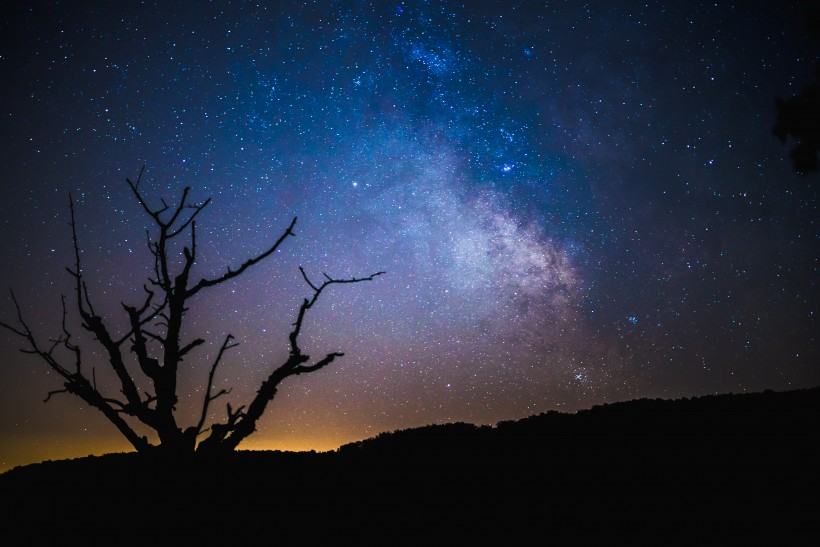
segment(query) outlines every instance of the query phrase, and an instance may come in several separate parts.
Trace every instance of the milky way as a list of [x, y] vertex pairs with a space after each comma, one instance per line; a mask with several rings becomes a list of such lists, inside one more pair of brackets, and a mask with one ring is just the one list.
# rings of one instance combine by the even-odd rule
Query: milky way
[[[147, 166], [142, 187], [152, 203], [176, 199], [187, 184], [195, 201], [214, 198], [199, 220], [200, 276], [214, 276], [264, 250], [297, 216], [296, 234], [274, 256], [231, 282], [196, 297], [185, 334], [209, 339], [181, 373], [181, 419], [198, 412], [209, 364], [227, 332], [240, 343], [220, 368], [217, 387], [230, 388], [233, 405], [246, 404], [266, 375], [287, 354], [287, 330], [308, 291], [297, 267], [316, 279], [387, 273], [371, 282], [337, 287], [323, 296], [304, 327], [304, 350], [316, 356], [345, 351], [334, 367], [287, 380], [254, 437], [241, 447], [324, 450], [393, 429], [455, 421], [490, 424], [555, 409], [570, 411], [616, 400], [809, 387], [818, 384], [817, 181], [794, 173], [785, 147], [772, 136], [775, 96], [791, 97], [812, 77], [819, 49], [802, 26], [801, 5], [776, 2], [740, 6], [692, 2], [405, 2], [211, 3], [69, 4], [36, 2], [8, 8], [1, 29], [3, 202], [2, 285], [13, 288], [32, 326], [43, 340], [59, 332], [59, 296], [71, 290], [67, 195], [77, 201], [80, 245], [92, 296], [114, 326], [125, 329], [119, 301], [136, 302], [151, 266], [143, 232], [151, 226], [124, 181]], [[65, 394], [40, 402], [60, 385], [43, 364], [16, 352], [20, 340], [2, 335], [1, 468], [41, 459], [128, 449], [110, 424]], [[91, 340], [83, 340], [101, 386], [117, 390]], [[3, 320], [14, 320], [12, 301], [0, 304]], [[224, 406], [214, 405], [212, 418], [223, 420]]]

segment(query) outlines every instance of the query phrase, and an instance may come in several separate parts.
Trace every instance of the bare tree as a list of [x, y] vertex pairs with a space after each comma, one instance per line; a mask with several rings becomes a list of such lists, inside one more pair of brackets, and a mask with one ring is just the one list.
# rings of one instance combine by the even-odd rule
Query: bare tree
[[[344, 353], [333, 352], [314, 362], [299, 347], [299, 336], [307, 313], [330, 285], [370, 281], [384, 272], [358, 278], [336, 279], [325, 274], [320, 284], [312, 281], [301, 266], [300, 273], [313, 294], [302, 302], [289, 337], [289, 353], [284, 362], [273, 368], [250, 403], [234, 408], [228, 403], [226, 421], [207, 425], [209, 407], [216, 399], [229, 394], [230, 390], [214, 390], [214, 377], [226, 351], [236, 346], [232, 335], [227, 335], [210, 367], [200, 415], [196, 424], [186, 427], [180, 425], [176, 418], [178, 372], [184, 357], [206, 341], [202, 339], [182, 340], [181, 332], [189, 301], [205, 289], [219, 285], [239, 276], [277, 250], [288, 237], [294, 236], [295, 218], [279, 237], [267, 250], [216, 278], [190, 281], [190, 273], [197, 257], [196, 219], [212, 200], [195, 205], [188, 202], [189, 186], [184, 189], [177, 205], [172, 207], [163, 200], [160, 208], [152, 209], [138, 187], [144, 171], [144, 165], [135, 182], [125, 179], [144, 212], [153, 220], [157, 234], [148, 236], [148, 247], [153, 258], [153, 273], [144, 287], [145, 299], [138, 305], [120, 304], [128, 320], [126, 332], [114, 333], [102, 316], [96, 313], [82, 272], [73, 198], [69, 197], [75, 267], [66, 269], [72, 277], [74, 298], [81, 325], [102, 347], [108, 362], [118, 381], [120, 393], [115, 396], [105, 395], [97, 384], [93, 368], [89, 379], [80, 345], [74, 342], [68, 326], [66, 296], [62, 295], [62, 333], [45, 344], [38, 340], [26, 321], [13, 291], [11, 296], [17, 311], [17, 325], [0, 322], [4, 328], [25, 340], [22, 352], [37, 356], [64, 379], [63, 388], [49, 393], [46, 400], [59, 393], [72, 393], [103, 413], [139, 452], [155, 452], [170, 457], [184, 457], [192, 455], [223, 455], [232, 451], [251, 434], [282, 381], [291, 376], [319, 371]], [[191, 243], [184, 247], [176, 272], [169, 257], [169, 241], [188, 233]], [[132, 365], [126, 366], [128, 354], [154, 391], [140, 393]], [[155, 431], [158, 442], [154, 444], [131, 427], [134, 419]]]

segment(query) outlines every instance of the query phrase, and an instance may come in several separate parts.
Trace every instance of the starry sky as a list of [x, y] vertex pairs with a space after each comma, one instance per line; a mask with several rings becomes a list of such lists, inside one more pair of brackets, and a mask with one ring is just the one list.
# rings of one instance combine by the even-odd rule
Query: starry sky
[[[34, 332], [44, 341], [60, 333], [60, 294], [72, 294], [68, 193], [74, 196], [84, 271], [95, 306], [116, 331], [126, 332], [120, 301], [137, 304], [153, 264], [144, 241], [151, 224], [125, 183], [146, 165], [141, 187], [151, 205], [174, 200], [190, 185], [192, 201], [213, 200], [197, 221], [198, 258], [193, 277], [214, 277], [268, 248], [296, 215], [296, 234], [277, 253], [233, 281], [200, 293], [191, 304], [184, 336], [207, 338], [180, 370], [180, 422], [195, 422], [211, 361], [228, 332], [241, 344], [226, 355], [214, 385], [234, 390], [211, 407], [214, 419], [224, 420], [224, 403], [247, 404], [263, 379], [287, 355], [287, 334], [302, 298], [311, 294], [298, 271], [344, 277], [387, 271], [371, 282], [330, 287], [305, 321], [301, 348], [316, 358], [338, 350], [346, 355], [318, 373], [287, 379], [255, 433], [240, 449], [326, 450], [385, 431], [455, 421], [483, 424], [643, 397], [670, 398], [816, 386], [820, 381], [818, 342], [818, 180], [794, 173], [786, 146], [772, 135], [775, 97], [791, 97], [812, 79], [820, 50], [805, 30], [802, 4], [783, 2], [406, 1], [385, 2], [22, 2], [4, 6], [0, 26], [2, 221], [0, 287], [13, 289]], [[68, 394], [42, 400], [62, 383], [42, 362], [18, 352], [20, 341], [4, 331], [0, 337], [0, 467], [131, 448], [102, 416]], [[117, 393], [102, 354], [71, 322], [101, 389]], [[13, 323], [15, 306], [3, 295], [0, 316]]]

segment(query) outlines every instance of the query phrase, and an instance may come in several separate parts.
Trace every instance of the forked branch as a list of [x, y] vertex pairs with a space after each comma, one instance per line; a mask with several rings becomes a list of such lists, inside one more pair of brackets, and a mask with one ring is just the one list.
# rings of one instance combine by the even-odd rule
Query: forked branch
[[209, 375], [200, 419], [196, 427], [197, 435], [201, 432], [207, 416], [208, 407], [212, 401], [223, 395], [230, 393], [230, 390], [223, 389], [212, 395], [212, 389], [215, 373], [221, 361], [223, 355], [227, 350], [237, 346], [239, 344], [232, 343], [233, 336], [228, 333], [221, 347], [211, 368]]
[[357, 283], [372, 280], [386, 272], [377, 272], [366, 277], [343, 279], [335, 279], [325, 274], [325, 281], [319, 286], [310, 280], [301, 266], [300, 271], [304, 279], [314, 292], [312, 297], [304, 299], [300, 307], [294, 327], [289, 336], [290, 346], [290, 354], [286, 361], [274, 370], [262, 384], [246, 413], [240, 417], [229, 418], [228, 424], [214, 424], [210, 436], [201, 443], [200, 448], [204, 453], [211, 450], [216, 452], [233, 450], [245, 438], [255, 432], [255, 425], [264, 412], [269, 402], [275, 397], [280, 383], [287, 377], [317, 371], [332, 363], [336, 358], [345, 355], [340, 352], [333, 352], [311, 365], [305, 365], [310, 359], [309, 355], [303, 354], [298, 344], [298, 339], [307, 311], [314, 306], [322, 292], [330, 285]]

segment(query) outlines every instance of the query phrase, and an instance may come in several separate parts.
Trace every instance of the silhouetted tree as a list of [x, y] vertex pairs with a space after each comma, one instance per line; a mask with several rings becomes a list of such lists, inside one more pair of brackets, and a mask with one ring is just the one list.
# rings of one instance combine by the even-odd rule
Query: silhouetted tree
[[[46, 345], [38, 341], [25, 319], [13, 292], [11, 296], [17, 311], [17, 325], [0, 324], [26, 342], [22, 352], [36, 355], [64, 380], [63, 389], [49, 392], [46, 402], [56, 393], [72, 393], [103, 413], [139, 452], [152, 452], [173, 458], [194, 455], [225, 455], [255, 431], [255, 426], [283, 380], [291, 376], [318, 371], [330, 364], [344, 353], [333, 352], [312, 363], [299, 346], [299, 337], [306, 314], [330, 285], [368, 282], [384, 272], [358, 278], [336, 279], [325, 274], [320, 284], [312, 281], [300, 265], [299, 271], [313, 294], [302, 301], [289, 336], [289, 354], [266, 378], [249, 404], [234, 408], [228, 403], [226, 420], [206, 427], [209, 405], [231, 390], [214, 391], [214, 377], [226, 351], [236, 346], [230, 333], [225, 337], [210, 368], [200, 414], [196, 424], [184, 428], [178, 423], [175, 414], [178, 401], [177, 382], [179, 367], [192, 350], [204, 343], [204, 339], [183, 340], [181, 332], [189, 301], [201, 292], [235, 278], [274, 253], [289, 236], [294, 236], [295, 217], [279, 237], [267, 250], [216, 278], [190, 281], [191, 269], [197, 257], [196, 219], [211, 200], [198, 204], [188, 204], [189, 187], [185, 188], [177, 205], [172, 207], [162, 201], [162, 208], [150, 208], [139, 189], [144, 165], [135, 182], [125, 179], [144, 212], [153, 220], [157, 234], [148, 236], [148, 246], [153, 257], [153, 272], [144, 288], [147, 297], [138, 305], [121, 304], [128, 321], [127, 333], [115, 333], [103, 317], [95, 312], [82, 272], [73, 198], [69, 197], [75, 267], [67, 269], [74, 281], [73, 293], [82, 328], [91, 333], [104, 350], [108, 363], [118, 379], [121, 394], [115, 397], [103, 394], [93, 372], [88, 377], [80, 345], [74, 342], [68, 327], [66, 297], [62, 295], [62, 333]], [[155, 393], [140, 393], [135, 377], [126, 365], [126, 356], [130, 353]], [[189, 234], [190, 244], [184, 247], [177, 269], [169, 256], [169, 242], [184, 234]], [[154, 444], [132, 428], [129, 419], [136, 419], [155, 431], [159, 443]], [[68, 350], [70, 363], [65, 362], [65, 354], [57, 348]]]

